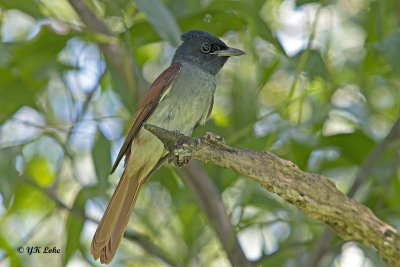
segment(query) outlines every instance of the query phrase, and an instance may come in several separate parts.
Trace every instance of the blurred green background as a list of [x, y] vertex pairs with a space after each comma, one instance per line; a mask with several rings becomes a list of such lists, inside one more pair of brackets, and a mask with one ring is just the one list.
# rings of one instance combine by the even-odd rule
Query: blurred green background
[[[269, 151], [294, 162], [303, 170], [328, 175], [343, 192], [348, 192], [357, 176], [362, 177], [361, 186], [355, 189], [355, 198], [372, 209], [384, 221], [400, 229], [400, 130], [390, 132], [400, 113], [400, 2], [396, 0], [287, 0], [192, 0], [114, 0], [56, 0], [0, 0], [0, 266], [100, 266], [89, 254], [90, 241], [102, 213], [122, 171], [122, 167], [109, 177], [109, 171], [137, 105], [149, 85], [170, 62], [182, 32], [192, 29], [202, 29], [219, 36], [231, 46], [246, 50], [246, 56], [230, 60], [219, 74], [213, 114], [205, 126], [195, 130], [196, 137], [210, 130], [224, 137], [228, 145]], [[246, 256], [258, 266], [384, 266], [374, 249], [330, 235], [322, 223], [310, 219], [293, 206], [230, 170], [203, 163], [204, 169], [219, 191]], [[132, 241], [123, 240], [112, 266], [230, 266], [228, 259], [207, 219], [176, 170], [167, 164], [149, 180], [141, 193], [128, 227], [139, 237]], [[85, 2], [105, 25], [92, 25], [75, 12], [70, 3]], [[61, 254], [39, 254], [17, 253], [18, 246], [58, 247]], [[156, 257], [144, 244], [150, 241], [165, 258]], [[328, 248], [321, 251], [322, 244]]]

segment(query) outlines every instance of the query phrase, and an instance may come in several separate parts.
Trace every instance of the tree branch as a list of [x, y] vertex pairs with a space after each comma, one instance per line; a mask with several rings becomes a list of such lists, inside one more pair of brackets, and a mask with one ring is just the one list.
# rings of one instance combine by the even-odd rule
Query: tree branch
[[[354, 182], [347, 194], [350, 197], [354, 197], [359, 189], [365, 181], [370, 175], [375, 166], [384, 153], [390, 143], [391, 144], [396, 139], [400, 138], [400, 118], [398, 118], [387, 135], [372, 151], [359, 169], [355, 177]], [[324, 255], [330, 250], [331, 246], [331, 242], [335, 235], [327, 228], [325, 228], [322, 235], [317, 242], [311, 255], [309, 258], [307, 266], [313, 267], [318, 265]]]
[[[233, 266], [253, 266], [246, 258], [240, 246], [221, 200], [213, 185], [205, 179], [204, 175], [196, 180], [195, 176], [187, 175], [194, 172], [190, 168], [185, 169], [180, 173], [185, 177], [187, 177], [186, 181], [188, 185], [197, 196], [201, 207], [210, 221], [220, 239], [223, 246]], [[106, 58], [121, 75], [123, 79], [130, 89], [132, 88], [132, 75], [130, 72], [131, 69], [135, 70], [134, 65], [126, 67], [126, 52], [113, 33], [105, 23], [81, 0], [68, 0], [88, 29], [96, 33], [99, 33], [107, 37], [99, 45]], [[206, 187], [210, 195], [203, 197], [199, 195], [207, 191], [205, 189]], [[139, 240], [128, 235], [125, 232], [125, 237], [131, 240]], [[204, 201], [210, 198], [211, 194], [213, 201]], [[141, 246], [146, 245], [146, 242], [141, 242]], [[150, 243], [148, 247], [153, 248]], [[155, 248], [151, 251], [157, 251]], [[164, 262], [166, 258], [164, 255]]]
[[233, 267], [249, 267], [254, 265], [250, 261], [249, 262], [241, 248], [232, 224], [223, 204], [219, 193], [213, 184], [204, 172], [197, 162], [193, 162], [187, 167], [179, 170], [181, 176], [191, 190], [195, 195], [196, 199], [216, 233]]
[[292, 162], [282, 159], [270, 153], [230, 147], [224, 144], [222, 138], [209, 133], [199, 139], [188, 137], [176, 132], [172, 132], [146, 123], [145, 128], [158, 137], [170, 151], [170, 160], [178, 166], [186, 164], [192, 159], [208, 162], [231, 169], [260, 183], [265, 189], [278, 195], [290, 203], [296, 206], [311, 217], [326, 224], [344, 240], [354, 240], [366, 245], [372, 245], [378, 250], [381, 257], [389, 266], [400, 266], [400, 236], [394, 228], [378, 219], [370, 209], [353, 200], [337, 189], [333, 182], [321, 175], [303, 172]]

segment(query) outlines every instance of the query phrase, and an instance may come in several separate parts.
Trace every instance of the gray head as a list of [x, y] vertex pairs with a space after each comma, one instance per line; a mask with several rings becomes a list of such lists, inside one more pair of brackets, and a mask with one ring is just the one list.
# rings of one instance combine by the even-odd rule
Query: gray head
[[244, 52], [237, 49], [228, 47], [223, 41], [211, 34], [200, 30], [192, 30], [183, 34], [181, 38], [183, 42], [177, 49], [173, 58], [172, 63], [189, 63], [194, 64], [206, 71], [215, 74], [221, 69], [228, 59], [229, 57], [242, 55]]

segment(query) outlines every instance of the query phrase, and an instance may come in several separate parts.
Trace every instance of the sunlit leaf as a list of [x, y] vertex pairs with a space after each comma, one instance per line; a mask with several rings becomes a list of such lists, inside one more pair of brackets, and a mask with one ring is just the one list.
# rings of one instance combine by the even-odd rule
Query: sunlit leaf
[[110, 173], [111, 167], [110, 145], [110, 141], [105, 138], [103, 134], [99, 131], [97, 140], [93, 149], [93, 155], [92, 153], [96, 173], [100, 187], [105, 188], [107, 188], [108, 184], [108, 177]]
[[10, 266], [13, 267], [17, 267], [21, 266], [21, 265], [18, 254], [17, 253], [17, 248], [13, 247], [8, 241], [1, 236], [0, 237], [0, 248], [7, 253], [7, 255], [10, 260]]
[[168, 41], [171, 45], [175, 46], [179, 45], [180, 41], [179, 37], [181, 33], [178, 24], [173, 16], [170, 12], [160, 0], [134, 0], [138, 7], [146, 16], [148, 20], [151, 24], [155, 30], [164, 40]]
[[[83, 15], [73, 11], [68, 1], [40, 1], [0, 0], [0, 17], [5, 26], [0, 33], [3, 40], [24, 28], [24, 22], [32, 27], [32, 18], [10, 25], [8, 10], [25, 13], [38, 22], [24, 37], [0, 45], [0, 237], [4, 235], [10, 224], [20, 225], [23, 232], [33, 227], [38, 218], [51, 210], [51, 221], [57, 225], [65, 219], [60, 211], [67, 211], [66, 226], [61, 228], [60, 239], [66, 242], [61, 250], [61, 265], [68, 266], [81, 261], [92, 263], [83, 215], [89, 198], [111, 192], [108, 176], [111, 166], [109, 138], [121, 141], [120, 131], [110, 127], [105, 138], [95, 124], [103, 126], [103, 119], [121, 115], [120, 105], [133, 115], [141, 99], [134, 88], [127, 88], [124, 75], [110, 64], [109, 57], [104, 55], [104, 42], [120, 45], [125, 54], [122, 64], [132, 76], [133, 86], [143, 87], [136, 74], [151, 82], [169, 62], [174, 52], [167, 43], [178, 46], [180, 33], [193, 29], [205, 30], [217, 36], [226, 37], [227, 44], [243, 48], [247, 55], [233, 58], [217, 75], [217, 95], [211, 119], [204, 125], [196, 128], [193, 135], [197, 137], [210, 130], [225, 138], [228, 145], [262, 151], [270, 150], [281, 157], [294, 162], [300, 169], [330, 176], [340, 190], [346, 191], [360, 167], [388, 133], [400, 112], [399, 39], [397, 1], [358, 1], [302, 0], [288, 1], [248, 0], [94, 0], [84, 1], [115, 35], [111, 38], [89, 30], [83, 18], [78, 24], [77, 18]], [[257, 183], [239, 175], [230, 169], [206, 163], [201, 165], [222, 196], [235, 231], [244, 236], [241, 246], [257, 266], [290, 266], [299, 262], [307, 266], [324, 231], [322, 224], [307, 217], [301, 210], [265, 190]], [[179, 266], [231, 266], [208, 217], [200, 209], [191, 191], [178, 176], [175, 168], [167, 163], [145, 182], [129, 226], [149, 237], [147, 241], [160, 247]], [[399, 179], [398, 141], [392, 140], [376, 161], [356, 196], [380, 218], [390, 225], [398, 225]], [[52, 142], [35, 142], [35, 147], [23, 143], [9, 149], [10, 123], [1, 124], [23, 106], [28, 106], [40, 111], [46, 118], [38, 127], [44, 134], [54, 137], [60, 146], [60, 160], [35, 156], [36, 150], [47, 151]], [[136, 239], [134, 247], [124, 240], [118, 250], [119, 259], [114, 259], [113, 265], [159, 266], [164, 264]], [[35, 257], [17, 253], [18, 239], [11, 242], [0, 238], [0, 264], [48, 266], [48, 257]], [[341, 261], [348, 252], [348, 247], [336, 236], [328, 253], [318, 255], [321, 259], [317, 266], [329, 266]], [[358, 244], [360, 260], [372, 266], [384, 266], [375, 250]], [[50, 242], [39, 224], [32, 234], [24, 237], [27, 246]], [[82, 115], [87, 84], [93, 84], [105, 67], [106, 72]], [[92, 158], [98, 183], [89, 181], [86, 162]], [[311, 35], [315, 36], [310, 50], [299, 50]], [[84, 139], [76, 146], [76, 139], [69, 137], [71, 129]], [[332, 117], [338, 109], [346, 114], [344, 120]], [[298, 54], [292, 57], [287, 56], [281, 44]], [[290, 89], [298, 76], [295, 93], [287, 100]], [[34, 119], [26, 114], [19, 119], [35, 124]], [[69, 207], [73, 203], [71, 212], [52, 198], [58, 198]], [[334, 135], [324, 136], [328, 126], [334, 128]], [[64, 74], [72, 68], [69, 64], [83, 67]], [[103, 102], [117, 104], [111, 110]], [[58, 182], [49, 188], [57, 174]], [[253, 236], [241, 230], [253, 230]], [[89, 49], [95, 44], [99, 49]], [[313, 21], [317, 22], [314, 33]], [[135, 71], [128, 70], [133, 64]]]
[[214, 120], [215, 124], [216, 124], [222, 127], [226, 127], [229, 126], [229, 116], [222, 111], [219, 107], [215, 107], [212, 112], [211, 117]]
[[35, 180], [38, 185], [45, 187], [50, 187], [55, 177], [55, 174], [46, 158], [41, 156], [37, 156], [27, 163], [26, 170], [27, 174]]
[[41, 190], [35, 186], [30, 185], [20, 178], [16, 177], [18, 185], [15, 189], [14, 193], [14, 197], [11, 209], [10, 210], [15, 212], [16, 211], [26, 213], [30, 213], [48, 211], [49, 209], [54, 207], [55, 203], [49, 199], [46, 193]]

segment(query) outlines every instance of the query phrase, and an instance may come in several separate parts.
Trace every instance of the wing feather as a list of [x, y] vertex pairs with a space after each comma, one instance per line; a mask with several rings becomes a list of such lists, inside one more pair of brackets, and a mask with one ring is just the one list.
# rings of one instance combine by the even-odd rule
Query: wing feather
[[181, 69], [181, 64], [173, 64], [160, 74], [160, 75], [153, 83], [150, 87], [138, 110], [130, 127], [129, 131], [119, 152], [115, 162], [110, 172], [113, 173], [117, 167], [122, 158], [125, 156], [129, 157], [129, 155], [131, 144], [136, 135], [137, 135], [143, 124], [153, 112], [158, 104], [164, 96], [164, 94], [168, 92], [168, 89], [172, 84], [175, 79], [179, 73]]

